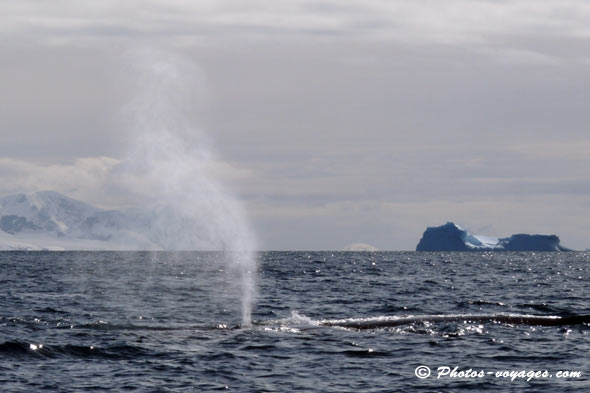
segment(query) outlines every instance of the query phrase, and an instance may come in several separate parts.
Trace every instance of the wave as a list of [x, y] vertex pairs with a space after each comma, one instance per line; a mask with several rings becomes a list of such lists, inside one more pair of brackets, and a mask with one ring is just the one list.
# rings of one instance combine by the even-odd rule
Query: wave
[[56, 327], [59, 329], [74, 329], [91, 330], [114, 331], [195, 331], [227, 330], [239, 328], [239, 326], [231, 327], [225, 324], [207, 325], [149, 325], [127, 324], [115, 324], [101, 321], [83, 324], [62, 326]]
[[0, 343], [0, 355], [7, 357], [26, 357], [49, 358], [70, 357], [93, 358], [118, 359], [129, 359], [141, 357], [150, 357], [155, 355], [152, 352], [137, 346], [125, 344], [116, 345], [105, 347], [84, 346], [76, 345], [51, 345], [35, 344], [19, 340], [13, 340]]

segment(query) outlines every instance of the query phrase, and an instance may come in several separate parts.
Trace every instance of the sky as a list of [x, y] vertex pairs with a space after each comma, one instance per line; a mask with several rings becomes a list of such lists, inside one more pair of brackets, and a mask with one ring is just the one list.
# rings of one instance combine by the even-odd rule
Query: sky
[[151, 59], [170, 54], [194, 65], [184, 78], [191, 93], [182, 110], [195, 131], [194, 141], [212, 148], [211, 171], [243, 204], [262, 250], [338, 250], [351, 243], [364, 242], [385, 250], [413, 250], [426, 226], [441, 225], [450, 220], [477, 234], [507, 236], [514, 233], [548, 233], [560, 235], [563, 245], [578, 249], [590, 248], [590, 109], [590, 3], [579, 1], [332, 1], [100, 1], [0, 1], [0, 88], [0, 194], [51, 189], [105, 208], [119, 208], [131, 202], [123, 187], [114, 187], [112, 181], [131, 147], [126, 112], [136, 93], [137, 49], [152, 51]]

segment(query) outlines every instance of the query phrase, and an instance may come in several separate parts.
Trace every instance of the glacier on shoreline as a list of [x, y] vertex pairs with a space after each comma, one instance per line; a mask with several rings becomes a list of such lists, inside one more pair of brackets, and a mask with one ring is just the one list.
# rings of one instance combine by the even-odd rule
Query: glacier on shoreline
[[425, 231], [416, 248], [416, 251], [572, 251], [560, 245], [560, 241], [559, 237], [555, 235], [525, 234], [515, 234], [505, 238], [476, 235], [471, 234], [451, 221], [439, 227], [428, 227]]

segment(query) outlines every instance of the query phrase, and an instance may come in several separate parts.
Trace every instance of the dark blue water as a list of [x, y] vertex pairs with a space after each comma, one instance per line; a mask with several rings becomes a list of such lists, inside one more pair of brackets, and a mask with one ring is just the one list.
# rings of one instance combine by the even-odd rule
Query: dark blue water
[[[384, 253], [272, 252], [260, 254], [258, 300], [253, 317], [254, 327], [233, 329], [240, 323], [239, 284], [219, 253], [22, 252], [0, 252], [0, 392], [81, 391], [199, 392], [204, 391], [267, 392], [510, 392], [590, 392], [590, 326], [533, 326], [491, 322], [419, 322], [392, 328], [357, 330], [321, 326], [320, 321], [342, 318], [366, 318], [395, 315], [516, 313], [521, 314], [567, 316], [574, 314], [590, 314], [590, 253]], [[438, 366], [486, 372], [485, 377], [437, 377]], [[551, 376], [530, 379], [494, 376], [497, 371], [547, 371]], [[421, 365], [431, 367], [431, 377], [419, 380], [414, 371]], [[557, 378], [558, 371], [580, 372], [576, 377]]]

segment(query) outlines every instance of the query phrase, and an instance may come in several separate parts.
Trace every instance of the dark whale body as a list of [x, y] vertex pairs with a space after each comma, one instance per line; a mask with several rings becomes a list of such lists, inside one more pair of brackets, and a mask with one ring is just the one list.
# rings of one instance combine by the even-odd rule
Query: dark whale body
[[321, 321], [319, 325], [326, 326], [339, 327], [357, 329], [374, 329], [407, 325], [415, 323], [426, 322], [491, 322], [518, 325], [545, 326], [560, 326], [590, 324], [590, 315], [582, 315], [559, 317], [561, 316], [516, 315], [518, 314], [454, 314], [450, 315], [432, 315], [362, 319], [329, 320]]

